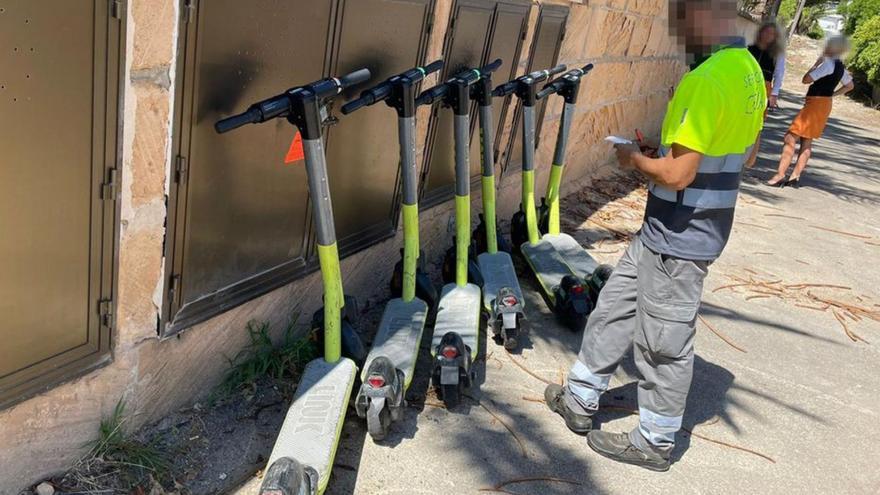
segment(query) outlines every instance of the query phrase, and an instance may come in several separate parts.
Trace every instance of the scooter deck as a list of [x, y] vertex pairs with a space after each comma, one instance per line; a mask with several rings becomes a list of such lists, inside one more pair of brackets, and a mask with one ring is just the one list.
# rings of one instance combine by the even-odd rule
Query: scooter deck
[[512, 289], [519, 301], [524, 301], [521, 288], [517, 278], [512, 259], [509, 254], [502, 252], [495, 253], [483, 253], [478, 256], [478, 263], [484, 280], [483, 293], [483, 305], [485, 310], [492, 313], [494, 301], [500, 289], [506, 287]]
[[416, 297], [408, 303], [398, 298], [389, 301], [384, 311], [372, 348], [367, 357], [360, 377], [364, 381], [373, 359], [384, 355], [393, 363], [396, 368], [405, 374], [404, 389], [408, 388], [411, 382], [415, 367], [420, 343], [428, 312], [428, 305]]
[[562, 256], [549, 241], [543, 239], [534, 244], [527, 242], [521, 246], [521, 250], [526, 260], [532, 269], [545, 295], [549, 298], [551, 302], [555, 302], [555, 298], [554, 289], [560, 285], [563, 278], [567, 275], [575, 274]]
[[481, 289], [476, 285], [470, 283], [462, 287], [452, 283], [443, 287], [438, 307], [433, 333], [431, 349], [432, 355], [436, 354], [436, 349], [444, 335], [449, 332], [455, 332], [459, 334], [466, 345], [470, 347], [472, 360], [476, 357], [478, 350], [479, 326], [481, 310]]
[[563, 233], [556, 235], [546, 234], [542, 237], [542, 241], [549, 242], [562, 257], [571, 270], [580, 277], [585, 279], [590, 277], [599, 265], [598, 263], [574, 238], [567, 234]]
[[277, 459], [284, 457], [294, 457], [300, 464], [314, 468], [319, 474], [318, 493], [322, 493], [328, 483], [347, 407], [358, 368], [353, 362], [345, 357], [334, 363], [328, 363], [322, 359], [317, 359], [309, 363], [306, 367], [271, 454], [267, 466], [271, 466]]

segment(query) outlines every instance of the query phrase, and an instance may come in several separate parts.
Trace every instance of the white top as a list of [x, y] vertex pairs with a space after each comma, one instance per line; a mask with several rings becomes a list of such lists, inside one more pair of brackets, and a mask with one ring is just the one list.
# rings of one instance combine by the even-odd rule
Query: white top
[[[816, 69], [808, 73], [814, 82], [823, 77], [834, 73], [835, 65], [835, 59], [825, 56], [822, 62]], [[852, 81], [852, 75], [845, 69], [841, 78], [840, 83], [845, 86], [850, 84]]]
[[771, 91], [771, 95], [778, 96], [783, 83], [785, 68], [785, 56], [783, 51], [776, 57], [773, 78], [773, 82]]

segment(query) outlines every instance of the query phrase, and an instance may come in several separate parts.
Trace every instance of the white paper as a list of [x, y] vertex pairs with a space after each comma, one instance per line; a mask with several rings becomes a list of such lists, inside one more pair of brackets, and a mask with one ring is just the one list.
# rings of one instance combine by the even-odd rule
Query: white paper
[[632, 144], [634, 143], [630, 140], [623, 138], [615, 136], [607, 136], [604, 140], [613, 144]]

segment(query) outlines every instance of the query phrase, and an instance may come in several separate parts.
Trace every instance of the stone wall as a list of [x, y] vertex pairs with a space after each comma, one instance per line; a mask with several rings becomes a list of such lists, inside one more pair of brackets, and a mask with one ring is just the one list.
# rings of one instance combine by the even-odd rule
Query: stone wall
[[[122, 175], [117, 317], [112, 364], [0, 412], [0, 495], [15, 494], [27, 484], [67, 468], [81, 453], [81, 446], [95, 436], [100, 419], [108, 414], [120, 398], [125, 398], [132, 416], [131, 428], [158, 420], [167, 412], [200, 399], [217, 383], [227, 365], [225, 357], [233, 355], [246, 343], [245, 323], [253, 319], [272, 322], [275, 329], [283, 328], [292, 316], [291, 301], [306, 315], [320, 305], [320, 276], [316, 273], [196, 326], [177, 337], [160, 343], [155, 335], [157, 310], [161, 306], [165, 201], [169, 175], [171, 114], [173, 105], [178, 6], [176, 0], [128, 0], [125, 66]], [[596, 66], [582, 90], [573, 127], [563, 194], [610, 170], [611, 148], [601, 140], [608, 134], [631, 136], [637, 127], [649, 136], [656, 135], [672, 87], [684, 71], [675, 43], [667, 36], [666, 4], [660, 0], [597, 0], [588, 4], [559, 0], [545, 3], [570, 4], [571, 11], [559, 61], [574, 66], [592, 62]], [[401, 240], [400, 235], [342, 261], [347, 292], [378, 302], [387, 297], [377, 280], [388, 279]], [[435, 261], [447, 247], [446, 222], [452, 210], [450, 202], [432, 209], [422, 216], [422, 236], [428, 258]], [[538, 157], [538, 191], [543, 190], [552, 154], [561, 106], [560, 98], [553, 98], [546, 114]], [[452, 0], [438, 0], [427, 59], [440, 58]], [[508, 219], [519, 203], [520, 181], [515, 172], [502, 179], [498, 215]], [[420, 111], [420, 142], [425, 142], [427, 109]], [[526, 40], [519, 66], [525, 71], [531, 39]], [[539, 11], [536, 6], [529, 17], [533, 27]], [[513, 112], [508, 112], [507, 134]]]

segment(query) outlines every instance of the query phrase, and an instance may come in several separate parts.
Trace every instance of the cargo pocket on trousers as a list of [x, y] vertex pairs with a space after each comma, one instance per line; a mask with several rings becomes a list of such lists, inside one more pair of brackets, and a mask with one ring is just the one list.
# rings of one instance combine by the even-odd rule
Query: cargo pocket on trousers
[[690, 352], [694, 335], [694, 324], [699, 304], [699, 299], [695, 302], [671, 301], [659, 301], [644, 293], [639, 299], [639, 308], [642, 313], [641, 322], [641, 328], [648, 351], [656, 357], [660, 357], [672, 360], [682, 358]]

